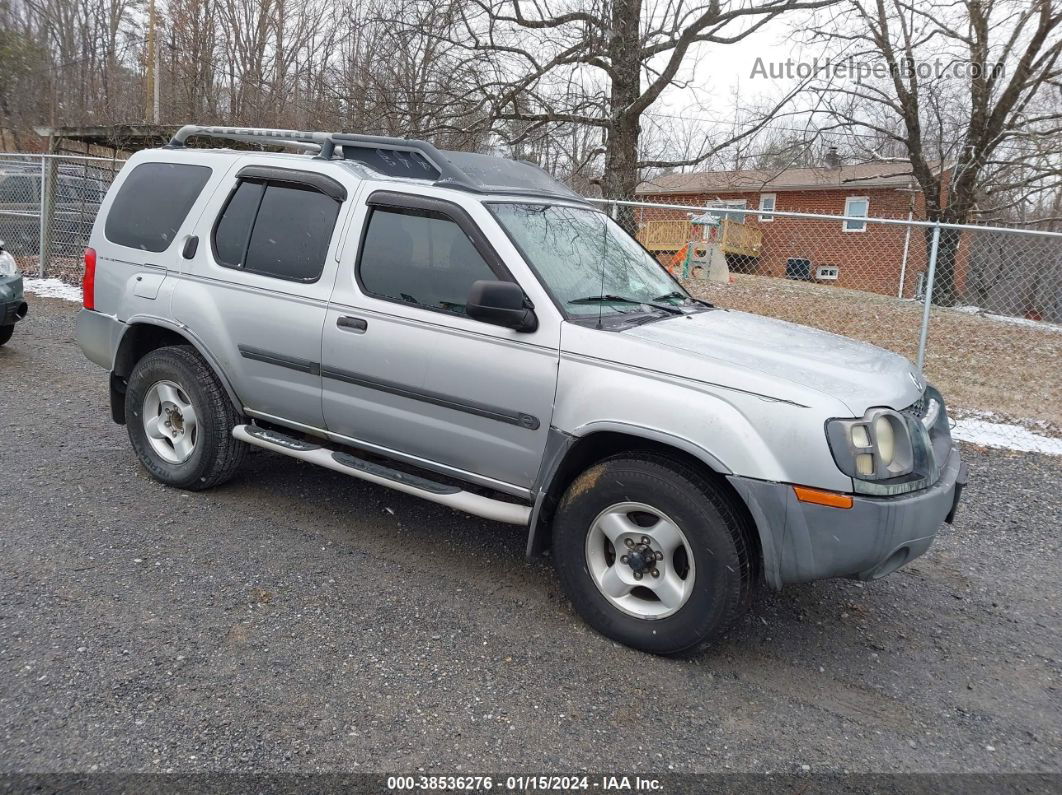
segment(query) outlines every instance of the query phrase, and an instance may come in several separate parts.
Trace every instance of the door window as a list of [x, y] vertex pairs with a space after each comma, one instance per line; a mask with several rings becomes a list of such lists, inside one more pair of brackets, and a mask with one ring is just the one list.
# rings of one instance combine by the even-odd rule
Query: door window
[[442, 214], [424, 210], [407, 210], [372, 208], [358, 266], [359, 283], [367, 293], [385, 299], [413, 304], [429, 309], [464, 314], [466, 301], [473, 282], [480, 280], [496, 280], [496, 276], [459, 225]]
[[221, 265], [277, 278], [308, 283], [317, 281], [321, 276], [341, 203], [309, 186], [240, 180], [214, 227], [213, 240], [215, 258]]

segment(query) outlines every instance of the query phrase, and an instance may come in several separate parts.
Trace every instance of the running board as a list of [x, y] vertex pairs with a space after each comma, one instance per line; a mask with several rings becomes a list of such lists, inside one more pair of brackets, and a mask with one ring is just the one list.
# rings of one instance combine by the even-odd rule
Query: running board
[[354, 477], [387, 487], [484, 518], [517, 525], [528, 525], [531, 507], [498, 500], [464, 491], [456, 486], [440, 483], [359, 458], [349, 453], [333, 451], [318, 444], [301, 440], [270, 429], [244, 424], [233, 427], [232, 435], [237, 439], [265, 449], [315, 464]]

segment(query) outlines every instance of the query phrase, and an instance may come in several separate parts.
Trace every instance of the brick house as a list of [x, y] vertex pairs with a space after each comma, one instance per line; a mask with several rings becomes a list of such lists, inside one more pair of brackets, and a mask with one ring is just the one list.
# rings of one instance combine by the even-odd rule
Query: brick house
[[[924, 219], [924, 200], [905, 163], [872, 163], [821, 168], [796, 168], [779, 171], [748, 170], [666, 174], [641, 183], [637, 190], [637, 201], [720, 208], [729, 242], [740, 229], [742, 246], [723, 245], [732, 270], [760, 275], [800, 279], [907, 297], [915, 295], [926, 264], [926, 242], [922, 228], [849, 221], [762, 216], [758, 211], [766, 210], [897, 219]], [[638, 207], [635, 212], [639, 239], [665, 263], [673, 258], [689, 235], [689, 212]]]

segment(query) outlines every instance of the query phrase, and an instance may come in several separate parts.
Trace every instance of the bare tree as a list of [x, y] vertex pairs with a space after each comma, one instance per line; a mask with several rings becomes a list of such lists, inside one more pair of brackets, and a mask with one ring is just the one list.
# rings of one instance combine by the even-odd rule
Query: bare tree
[[796, 10], [829, 6], [834, 0], [736, 0], [593, 0], [573, 6], [554, 0], [473, 0], [466, 12], [465, 44], [478, 56], [482, 77], [478, 89], [493, 121], [522, 124], [513, 145], [546, 126], [579, 125], [600, 130], [603, 147], [602, 190], [607, 197], [629, 197], [637, 186], [641, 169], [699, 164], [736, 140], [752, 136], [769, 120], [770, 112], [744, 124], [738, 133], [718, 139], [709, 135], [695, 154], [685, 159], [644, 157], [640, 147], [643, 118], [668, 88], [681, 84], [684, 66], [697, 47], [704, 44], [725, 45], [737, 43], [782, 14]]
[[[869, 159], [889, 160], [887, 147], [867, 145], [888, 142], [903, 154], [897, 159], [897, 173], [910, 173], [920, 188], [928, 219], [963, 224], [977, 215], [980, 203], [990, 210], [1000, 208], [994, 197], [1013, 202], [1015, 192], [1050, 191], [1061, 175], [1058, 154], [1062, 146], [1062, 5], [1056, 0], [848, 0], [819, 18], [812, 33], [832, 53], [845, 53], [851, 65], [841, 76], [832, 68], [818, 87], [820, 102], [813, 111], [828, 116], [827, 129], [872, 132], [877, 138], [852, 137], [851, 146]], [[946, 230], [940, 234], [935, 301], [948, 305], [956, 301], [955, 265], [959, 234]], [[850, 79], [858, 68], [866, 79]]]

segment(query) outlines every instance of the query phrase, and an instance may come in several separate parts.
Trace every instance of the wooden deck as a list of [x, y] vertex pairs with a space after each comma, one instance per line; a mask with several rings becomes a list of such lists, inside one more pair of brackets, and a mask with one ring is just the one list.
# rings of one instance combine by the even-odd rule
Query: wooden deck
[[[694, 231], [694, 224], [687, 220], [654, 220], [643, 222], [638, 229], [637, 238], [645, 248], [654, 253], [667, 252], [678, 252], [690, 241]], [[723, 218], [720, 235], [723, 253], [751, 257], [759, 257], [762, 249], [762, 231], [749, 225], [737, 222], [729, 218]]]

